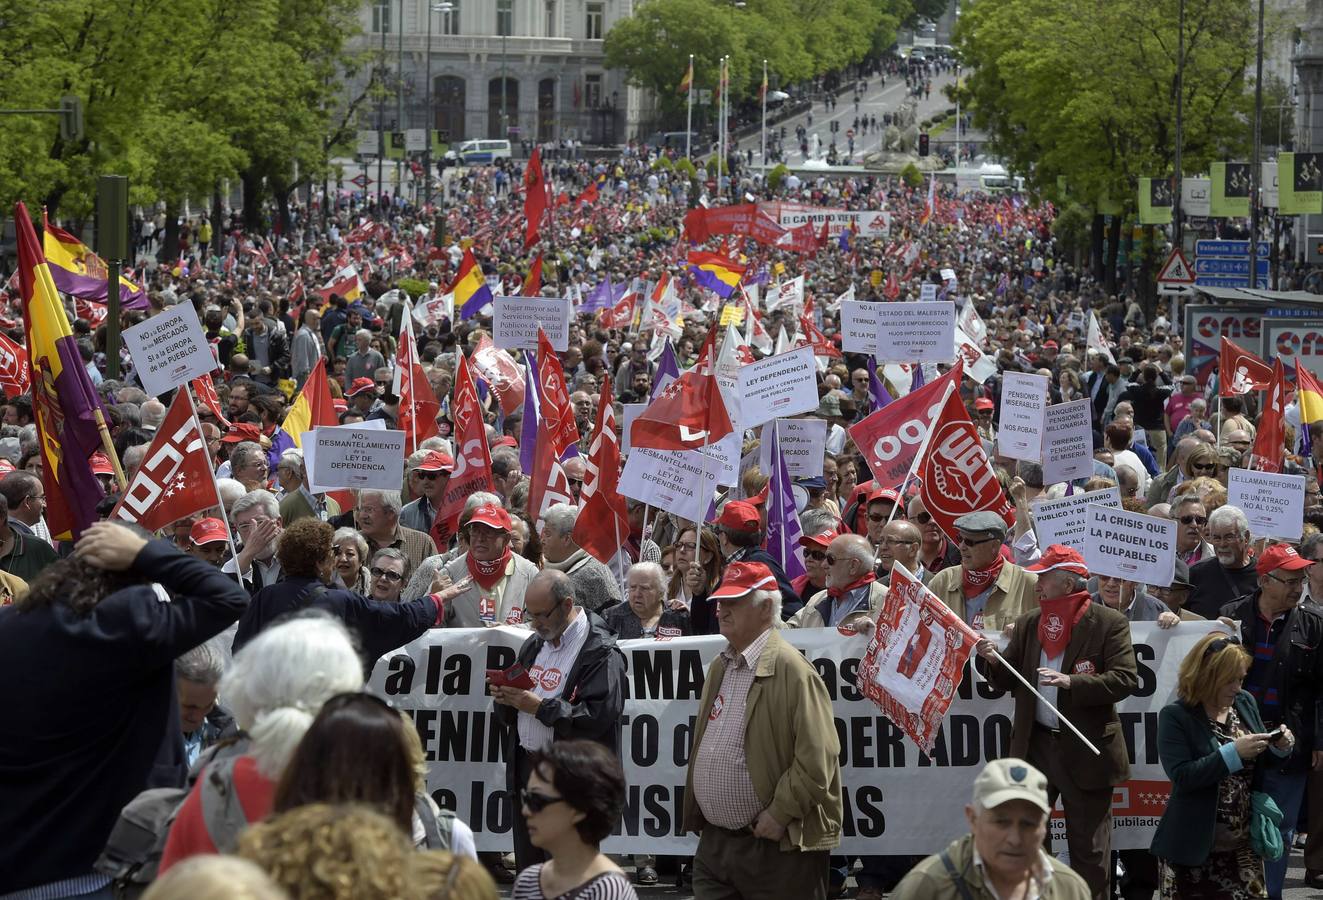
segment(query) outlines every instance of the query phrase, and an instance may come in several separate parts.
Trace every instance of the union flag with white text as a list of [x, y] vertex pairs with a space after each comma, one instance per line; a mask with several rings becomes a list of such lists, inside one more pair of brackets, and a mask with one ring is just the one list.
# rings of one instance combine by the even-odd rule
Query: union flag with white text
[[110, 518], [135, 523], [150, 531], [156, 531], [184, 517], [220, 504], [209, 463], [205, 444], [192, 411], [192, 405], [187, 391], [177, 391], [165, 418], [158, 430], [139, 469], [112, 513]]

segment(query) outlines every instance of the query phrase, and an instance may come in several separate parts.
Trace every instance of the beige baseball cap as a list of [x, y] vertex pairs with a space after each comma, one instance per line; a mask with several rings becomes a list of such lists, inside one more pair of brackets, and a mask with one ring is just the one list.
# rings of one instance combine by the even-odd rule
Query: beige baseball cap
[[974, 781], [973, 800], [975, 805], [984, 809], [991, 809], [1013, 800], [1023, 800], [1033, 804], [1047, 814], [1052, 811], [1048, 802], [1047, 781], [1043, 773], [1023, 760], [1011, 758], [990, 761]]

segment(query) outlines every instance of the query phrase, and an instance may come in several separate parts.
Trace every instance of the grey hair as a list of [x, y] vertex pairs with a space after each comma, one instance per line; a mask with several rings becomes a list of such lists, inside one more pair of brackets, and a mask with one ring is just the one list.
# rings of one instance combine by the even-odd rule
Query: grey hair
[[30, 423], [20, 427], [18, 435], [21, 449], [25, 451], [30, 448], [34, 448], [38, 446], [39, 442], [37, 427], [35, 423]]
[[1044, 488], [1044, 477], [1042, 464], [1021, 460], [1016, 463], [1016, 475], [1025, 482], [1026, 486], [1033, 488]]
[[561, 503], [551, 505], [544, 513], [542, 517], [545, 528], [553, 529], [555, 533], [562, 536], [571, 534], [574, 529], [579, 511], [579, 507]]
[[293, 464], [297, 466], [299, 472], [302, 473], [304, 469], [304, 458], [301, 450], [297, 448], [290, 448], [282, 452], [279, 460], [279, 464]]
[[230, 517], [236, 517], [255, 507], [261, 507], [264, 513], [271, 518], [279, 518], [279, 504], [274, 495], [264, 489], [259, 488], [249, 492], [235, 501], [230, 511]]
[[217, 478], [217, 486], [223, 507], [232, 515], [232, 506], [248, 492], [245, 486], [240, 482], [232, 478]]
[[406, 583], [411, 574], [408, 556], [398, 549], [391, 547], [383, 547], [372, 554], [369, 565], [376, 563], [377, 560], [382, 558], [396, 560], [401, 562], [403, 566], [402, 574], [404, 582]]
[[767, 591], [757, 590], [751, 594], [750, 602], [761, 609], [770, 606], [772, 614], [771, 618], [773, 627], [778, 628], [782, 627], [781, 613], [782, 609], [782, 593], [778, 590]]
[[664, 570], [657, 562], [645, 561], [636, 563], [630, 566], [627, 573], [627, 577], [637, 572], [647, 577], [662, 595], [664, 600], [667, 589], [667, 582]]
[[210, 686], [218, 684], [225, 671], [225, 656], [216, 644], [216, 638], [212, 638], [176, 658], [175, 663], [175, 672], [176, 676], [190, 682]]
[[359, 501], [374, 496], [380, 499], [383, 508], [398, 515], [402, 507], [401, 493], [397, 491], [368, 489], [359, 492]]
[[1214, 527], [1220, 525], [1235, 525], [1241, 538], [1247, 538], [1249, 534], [1249, 526], [1247, 518], [1244, 512], [1235, 506], [1224, 505], [1213, 511], [1209, 517], [1208, 526], [1210, 530]]
[[419, 449], [423, 451], [429, 451], [438, 450], [454, 456], [452, 445], [449, 439], [444, 438], [437, 436], [433, 436], [422, 441], [419, 445]]
[[1323, 533], [1315, 532], [1305, 537], [1301, 543], [1299, 549], [1299, 555], [1307, 558], [1311, 556], [1323, 542]]
[[249, 441], [243, 441], [236, 444], [230, 454], [231, 471], [236, 471], [251, 463], [254, 458], [265, 458], [265, 452], [257, 442]]
[[166, 407], [160, 401], [153, 398], [146, 401], [140, 406], [140, 425], [156, 430], [164, 420], [167, 412]]
[[367, 541], [357, 530], [348, 526], [337, 528], [333, 535], [333, 547], [338, 545], [345, 540], [352, 540], [356, 546], [360, 560], [368, 559], [369, 547]]
[[1192, 491], [1179, 496], [1172, 505], [1172, 518], [1176, 518], [1176, 512], [1183, 506], [1194, 504], [1203, 505], [1203, 501], [1199, 494]]
[[374, 336], [372, 331], [366, 328], [361, 328], [354, 333], [355, 340], [356, 339], [361, 336], [368, 338], [369, 340]]
[[414, 470], [427, 456], [429, 451], [422, 449], [418, 449], [407, 457], [405, 461], [405, 472], [406, 476]]
[[149, 442], [128, 447], [124, 452], [122, 460], [122, 467], [126, 470], [133, 469], [140, 465], [145, 457], [150, 446]]
[[479, 506], [487, 504], [501, 506], [501, 500], [496, 494], [484, 491], [478, 491], [468, 496], [458, 521], [461, 526], [466, 525], [473, 513]]
[[806, 535], [817, 535], [835, 526], [839, 518], [828, 510], [819, 508], [807, 508], [800, 515], [801, 530]]

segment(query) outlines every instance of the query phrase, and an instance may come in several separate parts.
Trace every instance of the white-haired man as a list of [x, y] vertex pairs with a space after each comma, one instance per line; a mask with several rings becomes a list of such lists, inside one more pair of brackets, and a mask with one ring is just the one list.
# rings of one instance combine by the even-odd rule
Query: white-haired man
[[880, 609], [886, 594], [886, 588], [876, 577], [874, 570], [874, 554], [868, 538], [857, 534], [844, 534], [834, 538], [829, 545], [826, 560], [826, 589], [818, 593], [798, 612], [785, 623], [789, 628], [818, 628], [839, 626], [856, 613], [874, 613]]
[[355, 516], [358, 529], [368, 541], [370, 551], [374, 553], [385, 546], [401, 550], [408, 557], [410, 570], [416, 570], [425, 559], [437, 553], [435, 543], [429, 534], [403, 526], [399, 521], [402, 507], [400, 491], [362, 490], [359, 495]]
[[1259, 586], [1247, 517], [1243, 511], [1233, 506], [1222, 505], [1208, 517], [1207, 536], [1215, 555], [1192, 565], [1189, 570], [1190, 582], [1194, 586], [1185, 608], [1209, 620], [1218, 618], [1222, 607], [1245, 595], [1252, 593]]
[[221, 570], [228, 574], [241, 573], [245, 587], [252, 593], [281, 579], [280, 563], [275, 555], [277, 541], [283, 530], [278, 501], [269, 491], [258, 489], [249, 492], [235, 501], [230, 511], [230, 522], [241, 543], [237, 558], [226, 561]]
[[542, 541], [544, 568], [564, 572], [574, 585], [579, 604], [584, 608], [599, 614], [622, 601], [617, 581], [608, 567], [579, 547], [572, 537], [580, 507], [559, 503], [549, 507], [543, 515]]

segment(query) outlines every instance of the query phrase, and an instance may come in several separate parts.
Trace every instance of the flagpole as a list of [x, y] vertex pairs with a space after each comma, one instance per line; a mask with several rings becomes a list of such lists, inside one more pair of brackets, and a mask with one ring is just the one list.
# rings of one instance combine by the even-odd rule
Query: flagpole
[[[202, 425], [193, 398], [190, 385], [186, 383], [179, 388], [184, 391], [189, 404], [190, 414], [197, 429], [198, 438], [202, 445], [202, 451], [207, 463], [206, 467], [209, 474], [218, 503], [221, 518], [226, 527], [227, 541], [233, 559], [235, 563], [235, 572], [241, 588], [247, 590], [247, 586], [238, 563], [238, 554], [233, 535], [233, 531], [219, 489]], [[307, 476], [305, 471], [305, 481]]]
[[127, 490], [127, 480], [107, 426], [100, 404], [93, 406], [94, 417], [100, 437], [103, 450], [111, 461], [121, 492]]
[[724, 85], [726, 69], [726, 57], [722, 57], [719, 68], [718, 83], [718, 108], [717, 112], [718, 148], [718, 154], [716, 172], [716, 192], [719, 198], [722, 194], [721, 187], [722, 163], [724, 159], [724, 114], [725, 94]]
[[[777, 496], [778, 516], [784, 516], [785, 510], [781, 507], [783, 486], [780, 482], [781, 465], [779, 461], [774, 464], [778, 482], [777, 487]], [[783, 568], [787, 559], [786, 550], [786, 529], [781, 526], [779, 539], [780, 545], [780, 558]], [[774, 420], [774, 451], [780, 458], [781, 454], [779, 426], [779, 420]], [[768, 501], [770, 505], [771, 500], [770, 495]]]
[[[404, 330], [408, 335], [410, 346], [409, 358], [405, 361], [409, 369], [408, 373], [410, 392], [410, 400], [411, 445], [415, 453], [417, 450], [417, 424], [416, 405], [414, 401], [416, 388], [413, 384], [413, 359], [417, 352], [417, 347], [412, 325], [412, 310], [410, 301], [405, 302]], [[401, 373], [401, 386], [403, 386], [404, 373]]]
[[1000, 652], [994, 649], [993, 652], [996, 659], [1025, 687], [1043, 704], [1055, 714], [1061, 723], [1065, 724], [1076, 737], [1090, 750], [1097, 756], [1101, 755], [1097, 747], [1085, 737], [1073, 723], [1067, 718], [1013, 666], [1002, 656]]
[[763, 79], [761, 93], [761, 160], [764, 179], [767, 168], [767, 137], [766, 133], [767, 117], [767, 89], [768, 85], [767, 60], [763, 58]]
[[693, 78], [694, 66], [694, 54], [690, 54], [689, 70], [690, 80], [687, 92], [686, 139], [686, 159], [692, 160], [692, 120], [693, 104], [694, 82]]
[[948, 399], [956, 386], [954, 378], [947, 386], [941, 400], [936, 406], [937, 412], [928, 423], [927, 432], [899, 490], [900, 497], [893, 507], [886, 524], [891, 522], [904, 499], [904, 493], [911, 479], [915, 476], [918, 467], [926, 455], [930, 444], [936, 422]]

